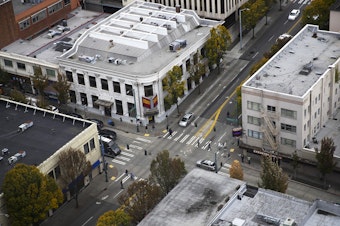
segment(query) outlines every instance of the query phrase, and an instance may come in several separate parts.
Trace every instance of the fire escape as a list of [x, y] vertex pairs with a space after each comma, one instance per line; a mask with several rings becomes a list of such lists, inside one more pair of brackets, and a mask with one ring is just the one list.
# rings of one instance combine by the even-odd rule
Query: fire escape
[[[261, 129], [263, 134], [263, 142], [262, 146], [264, 149], [274, 151], [274, 153], [277, 153], [279, 146], [279, 144], [277, 134], [278, 136], [279, 131], [274, 124], [276, 122], [272, 119], [275, 118], [277, 118], [277, 115], [275, 113], [267, 112], [262, 109], [261, 115], [262, 117]], [[274, 117], [271, 117], [271, 113], [272, 115]]]

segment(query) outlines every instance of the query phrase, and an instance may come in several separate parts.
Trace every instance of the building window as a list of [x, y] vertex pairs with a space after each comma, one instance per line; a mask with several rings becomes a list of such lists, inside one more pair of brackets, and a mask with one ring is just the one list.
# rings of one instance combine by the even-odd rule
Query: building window
[[46, 18], [47, 15], [46, 10], [47, 9], [44, 9], [36, 13], [31, 16], [32, 22], [34, 24]]
[[77, 73], [78, 81], [79, 84], [84, 85], [85, 85], [84, 75], [79, 73]]
[[128, 111], [129, 117], [136, 117], [136, 114], [135, 107], [133, 103], [128, 103]]
[[151, 85], [147, 86], [144, 86], [145, 96], [147, 97], [151, 97], [149, 96], [153, 97], [153, 86]]
[[297, 112], [295, 111], [290, 110], [282, 108], [281, 111], [281, 116], [284, 117], [295, 119], [296, 119], [297, 115]]
[[256, 117], [250, 116], [248, 114], [248, 123], [251, 124], [259, 126], [261, 125], [261, 119]]
[[108, 83], [106, 79], [101, 79], [101, 85], [103, 90], [108, 90]]
[[190, 59], [187, 59], [186, 64], [186, 71], [189, 71], [190, 69]]
[[126, 91], [126, 95], [133, 96], [133, 94], [132, 85], [130, 85], [126, 84], [125, 87]]
[[96, 82], [96, 78], [92, 76], [89, 76], [89, 79], [90, 87], [92, 87], [96, 88], [97, 87]]
[[58, 165], [54, 170], [55, 174], [55, 178], [58, 179], [61, 175], [60, 166]]
[[276, 107], [274, 106], [267, 105], [267, 111], [274, 112], [276, 112]]
[[62, 9], [63, 5], [62, 6], [62, 1], [60, 1], [48, 7], [48, 11], [49, 15], [50, 15]]
[[247, 108], [251, 110], [260, 111], [260, 104], [255, 102], [247, 101]]
[[292, 133], [296, 133], [296, 126], [291, 125], [287, 124], [281, 123], [281, 131], [291, 132]]
[[304, 124], [304, 131], [306, 131], [306, 124]]
[[119, 93], [121, 93], [120, 84], [119, 82], [113, 82], [113, 86], [114, 92]]
[[291, 146], [295, 148], [296, 146], [296, 141], [294, 140], [289, 139], [281, 137], [281, 144], [283, 145], [287, 145]]
[[117, 111], [116, 114], [121, 115], [123, 115], [123, 112], [122, 101], [118, 100], [115, 100], [116, 106]]
[[25, 64], [18, 62], [17, 61], [17, 65], [18, 69], [25, 70], [26, 70], [26, 68]]
[[95, 149], [95, 142], [93, 137], [90, 141], [90, 148], [91, 150]]
[[71, 90], [69, 92], [70, 97], [70, 101], [73, 103], [76, 103], [76, 95], [75, 91]]
[[30, 18], [26, 18], [26, 19], [19, 22], [19, 26], [20, 30], [23, 30], [30, 26]]
[[306, 109], [304, 109], [304, 115], [306, 118]]
[[5, 66], [9, 67], [13, 67], [13, 62], [9, 60], [5, 59], [4, 58], [4, 62]]
[[87, 106], [88, 104], [87, 100], [87, 96], [86, 93], [80, 93], [81, 103], [83, 106]]
[[66, 71], [66, 75], [67, 79], [69, 82], [73, 82], [73, 73], [70, 71]]
[[250, 137], [258, 139], [262, 139], [262, 133], [257, 131], [249, 130], [248, 131], [248, 137]]
[[85, 154], [89, 153], [89, 146], [87, 142], [85, 145], [84, 143], [84, 150]]
[[72, 0], [64, 0], [64, 4], [65, 6], [70, 4], [70, 1]]
[[91, 96], [92, 100], [92, 103], [93, 107], [99, 109], [99, 105], [95, 103], [98, 99], [98, 96], [93, 95]]
[[56, 76], [55, 71], [55, 70], [50, 69], [46, 69], [46, 75], [50, 77], [55, 77]]

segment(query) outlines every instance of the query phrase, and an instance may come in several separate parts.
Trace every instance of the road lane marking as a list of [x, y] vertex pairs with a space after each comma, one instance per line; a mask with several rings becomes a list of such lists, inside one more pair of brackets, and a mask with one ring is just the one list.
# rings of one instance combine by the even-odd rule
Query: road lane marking
[[93, 216], [91, 216], [88, 220], [83, 223], [82, 226], [86, 225], [87, 223], [93, 219]]
[[178, 141], [184, 134], [185, 133], [182, 133], [174, 139], [174, 141]]
[[186, 139], [191, 135], [187, 134], [182, 138], [183, 139], [179, 142], [182, 143], [184, 143]]
[[126, 164], [125, 162], [114, 159], [113, 158], [112, 162], [123, 165], [127, 165]]
[[138, 137], [136, 139], [143, 142], [147, 143], [151, 143], [152, 141], [149, 140], [144, 138]]

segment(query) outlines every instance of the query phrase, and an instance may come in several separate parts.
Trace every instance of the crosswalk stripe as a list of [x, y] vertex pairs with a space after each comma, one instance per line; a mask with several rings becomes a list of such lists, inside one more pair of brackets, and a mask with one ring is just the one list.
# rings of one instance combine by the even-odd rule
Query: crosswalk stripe
[[228, 168], [231, 168], [231, 165], [227, 163], [225, 163], [222, 165]]
[[178, 141], [184, 134], [185, 133], [182, 133], [174, 139], [174, 141]]
[[166, 132], [163, 136], [163, 138], [166, 138], [168, 136], [169, 132]]
[[180, 143], [184, 143], [186, 139], [191, 135], [187, 134], [181, 139]]
[[198, 137], [194, 142], [192, 145], [195, 145], [195, 147], [198, 147], [198, 142], [201, 146], [202, 142], [203, 144], [204, 138], [202, 138]]
[[[189, 140], [189, 141], [186, 142], [187, 145], [191, 144], [192, 141], [196, 139], [196, 136], [192, 136]], [[199, 138], [198, 137], [198, 139], [199, 139]]]
[[116, 156], [115, 158], [120, 160], [129, 161], [130, 161], [130, 158], [125, 157], [120, 155], [121, 156]]
[[112, 162], [122, 165], [126, 165], [126, 163], [122, 161], [116, 160], [118, 159], [112, 159]]
[[130, 148], [134, 148], [140, 150], [144, 149], [143, 148], [139, 146], [131, 144], [132, 145], [129, 145]]
[[177, 134], [177, 131], [172, 132], [172, 134], [170, 137], [169, 135], [167, 139], [171, 139], [173, 137]]
[[206, 150], [205, 149], [209, 147], [209, 144], [211, 144], [211, 140], [209, 140], [209, 142], [208, 140], [202, 148], [202, 149]]
[[230, 175], [224, 172], [218, 171], [218, 174], [225, 176], [231, 177], [230, 176]]
[[151, 143], [151, 141], [147, 139], [141, 137], [137, 137], [136, 139], [143, 142], [147, 143]]
[[130, 157], [134, 157], [134, 154], [132, 154], [125, 152], [121, 152], [121, 155], [129, 156]]

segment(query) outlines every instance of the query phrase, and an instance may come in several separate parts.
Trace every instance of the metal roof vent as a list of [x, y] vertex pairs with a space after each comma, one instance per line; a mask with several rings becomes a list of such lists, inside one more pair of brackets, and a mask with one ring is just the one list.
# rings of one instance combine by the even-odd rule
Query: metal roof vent
[[303, 69], [298, 73], [302, 75], [307, 75], [312, 71], [313, 63], [311, 60], [310, 62], [303, 66]]

